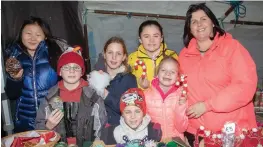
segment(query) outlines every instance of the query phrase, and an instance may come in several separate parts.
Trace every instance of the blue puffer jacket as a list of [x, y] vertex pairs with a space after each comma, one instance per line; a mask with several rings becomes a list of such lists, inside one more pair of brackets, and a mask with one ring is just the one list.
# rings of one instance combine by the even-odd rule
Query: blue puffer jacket
[[48, 48], [45, 42], [43, 40], [37, 48], [34, 57], [32, 57], [17, 44], [10, 47], [7, 51], [9, 51], [9, 56], [12, 56], [19, 60], [22, 65], [23, 70], [24, 70], [22, 79], [18, 81], [11, 78], [8, 73], [7, 80], [6, 89], [11, 89], [18, 92], [19, 88], [17, 88], [17, 85], [22, 85], [21, 93], [19, 99], [17, 100], [17, 104], [15, 117], [15, 132], [19, 132], [31, 130], [35, 129], [35, 121], [37, 110], [40, 104], [47, 94], [49, 89], [57, 83], [58, 78], [57, 74], [54, 69], [50, 66], [49, 61]]
[[[108, 123], [112, 125], [119, 125], [120, 123], [120, 118], [121, 114], [120, 109], [120, 99], [122, 94], [126, 91], [131, 88], [137, 88], [137, 86], [136, 77], [132, 74], [129, 72], [122, 72], [124, 73], [119, 73], [110, 81], [110, 85], [105, 89], [107, 89], [109, 93], [107, 97], [105, 98], [104, 103], [106, 108], [108, 119]], [[100, 54], [99, 58], [94, 68], [96, 70], [101, 70], [105, 72], [107, 72], [106, 69], [105, 62], [102, 54]]]

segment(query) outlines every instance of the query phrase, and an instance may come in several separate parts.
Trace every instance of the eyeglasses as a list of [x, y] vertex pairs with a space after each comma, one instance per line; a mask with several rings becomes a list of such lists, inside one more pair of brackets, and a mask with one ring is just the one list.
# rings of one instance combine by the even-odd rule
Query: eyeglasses
[[71, 69], [78, 72], [82, 70], [80, 66], [72, 66], [74, 67], [68, 66], [62, 66], [61, 69], [65, 71], [70, 71]]

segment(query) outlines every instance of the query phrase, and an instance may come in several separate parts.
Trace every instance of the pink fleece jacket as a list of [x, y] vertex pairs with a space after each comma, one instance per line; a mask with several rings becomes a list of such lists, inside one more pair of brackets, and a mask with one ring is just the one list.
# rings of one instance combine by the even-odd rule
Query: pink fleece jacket
[[187, 129], [188, 123], [188, 119], [186, 115], [187, 101], [185, 104], [181, 105], [178, 104], [182, 91], [182, 87], [179, 87], [179, 88], [174, 85], [168, 92], [169, 93], [163, 94], [163, 93], [159, 87], [159, 81], [156, 77], [156, 79], [153, 79], [151, 87], [144, 91], [148, 115], [150, 115], [153, 122], [158, 123], [161, 125], [162, 133], [162, 139], [173, 137], [180, 137], [184, 140], [183, 132]]

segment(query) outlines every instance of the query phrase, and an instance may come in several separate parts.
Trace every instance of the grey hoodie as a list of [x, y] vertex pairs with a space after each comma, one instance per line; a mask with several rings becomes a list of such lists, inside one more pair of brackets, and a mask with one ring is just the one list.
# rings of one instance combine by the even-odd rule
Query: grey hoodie
[[136, 139], [142, 140], [146, 138], [147, 138], [148, 134], [148, 126], [151, 120], [150, 116], [146, 114], [143, 119], [142, 124], [135, 130], [129, 127], [125, 122], [123, 117], [121, 117], [120, 121], [120, 125], [115, 128], [113, 134], [115, 139], [117, 143], [121, 143], [121, 144], [134, 140], [138, 140]]

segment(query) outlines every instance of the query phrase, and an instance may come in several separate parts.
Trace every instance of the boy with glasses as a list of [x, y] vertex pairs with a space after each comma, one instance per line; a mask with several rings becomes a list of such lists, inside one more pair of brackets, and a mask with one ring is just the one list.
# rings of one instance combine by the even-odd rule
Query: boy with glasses
[[58, 84], [51, 88], [45, 102], [41, 104], [37, 114], [36, 123], [36, 129], [46, 129], [53, 130], [59, 133], [63, 142], [74, 142], [79, 146], [83, 146], [83, 141], [93, 141], [100, 138], [102, 126], [107, 122], [106, 112], [103, 98], [97, 94], [96, 90], [93, 89], [85, 80], [81, 78], [85, 70], [84, 61], [81, 55], [80, 46], [75, 48], [70, 48], [61, 55], [58, 61], [57, 72], [62, 78], [62, 80], [58, 82]]

